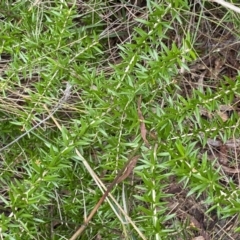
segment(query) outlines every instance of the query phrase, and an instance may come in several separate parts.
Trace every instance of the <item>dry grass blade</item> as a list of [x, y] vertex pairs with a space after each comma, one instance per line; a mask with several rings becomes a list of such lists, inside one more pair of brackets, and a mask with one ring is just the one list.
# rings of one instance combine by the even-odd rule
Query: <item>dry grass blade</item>
[[68, 99], [70, 97], [71, 91], [71, 87], [72, 87], [68, 82], [63, 96], [53, 108], [50, 112], [49, 115], [34, 126], [16, 138], [11, 142], [4, 146], [5, 147], [0, 148], [0, 152], [8, 148], [15, 143], [25, 136], [30, 133], [44, 123], [52, 117], [62, 106]]
[[226, 2], [222, 0], [211, 0], [211, 2], [215, 2], [221, 5], [234, 11], [238, 13], [240, 13], [240, 8], [239, 8], [232, 4], [228, 2]]
[[141, 111], [141, 95], [138, 100], [138, 115], [140, 122], [140, 128], [141, 136], [143, 140], [147, 147], [151, 146], [150, 145], [147, 139], [146, 140], [147, 130], [144, 122], [144, 118], [143, 115]]
[[[108, 201], [110, 205], [112, 205], [111, 204], [108, 198], [109, 196], [114, 202], [114, 203], [137, 232], [141, 238], [141, 239], [146, 240], [146, 238], [142, 233], [136, 226], [132, 221], [131, 219], [126, 213], [120, 206], [110, 193], [111, 189], [112, 191], [113, 186], [115, 186], [118, 180], [122, 175], [125, 171], [124, 171], [129, 165], [133, 165], [133, 162], [135, 162], [135, 166], [139, 156], [134, 157], [129, 160], [123, 169], [114, 180], [107, 189], [104, 185], [94, 172], [87, 162], [83, 157], [80, 152], [76, 149], [76, 152], [78, 156], [83, 162], [85, 166], [99, 187], [104, 194], [103, 195], [95, 206], [94, 208], [89, 215], [85, 220], [83, 225], [81, 225], [79, 229], [74, 233], [70, 239], [70, 240], [74, 240], [81, 235], [84, 230], [86, 229], [87, 225], [92, 218], [95, 214], [105, 199], [107, 198]], [[121, 216], [117, 215], [120, 220], [121, 220]], [[114, 209], [113, 205], [111, 209]], [[129, 167], [132, 168], [133, 170], [133, 167]]]
[[135, 167], [137, 162], [139, 158], [139, 155], [138, 155], [134, 157], [133, 157], [126, 168], [125, 169], [122, 175], [118, 178], [117, 183], [119, 183], [125, 180], [132, 172]]

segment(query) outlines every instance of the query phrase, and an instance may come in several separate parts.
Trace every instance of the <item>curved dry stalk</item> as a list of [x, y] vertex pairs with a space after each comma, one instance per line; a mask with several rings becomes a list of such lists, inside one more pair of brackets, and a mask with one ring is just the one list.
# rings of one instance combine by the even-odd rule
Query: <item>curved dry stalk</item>
[[[109, 186], [104, 193], [89, 215], [85, 220], [84, 222], [79, 228], [72, 236], [69, 240], [73, 240], [78, 239], [76, 238], [82, 234], [82, 233], [86, 228], [88, 224], [95, 214], [101, 205], [107, 197], [110, 192], [116, 184], [122, 181], [127, 178], [134, 168], [140, 156], [138, 155], [131, 158], [127, 161], [125, 165], [122, 169], [118, 174], [114, 180]], [[76, 148], [76, 152], [78, 156], [82, 159], [84, 159], [83, 158], [78, 150]], [[145, 239], [145, 238], [142, 234], [142, 238]]]

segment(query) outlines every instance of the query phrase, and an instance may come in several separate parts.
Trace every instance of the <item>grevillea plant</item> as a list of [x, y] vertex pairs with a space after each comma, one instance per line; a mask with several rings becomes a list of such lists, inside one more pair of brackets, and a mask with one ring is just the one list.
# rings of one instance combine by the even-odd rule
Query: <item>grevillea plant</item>
[[[236, 148], [239, 134], [237, 105], [239, 92], [239, 77], [222, 76], [220, 61], [216, 60], [209, 74], [209, 66], [196, 70], [201, 55], [211, 55], [200, 47], [199, 38], [203, 26], [215, 26], [227, 31], [230, 27], [226, 22], [231, 22], [237, 26], [238, 20], [231, 12], [221, 8], [218, 13], [224, 17], [219, 22], [207, 12], [211, 7], [210, 3], [190, 3], [186, 0], [148, 1], [117, 1], [24, 1], [1, 1], [0, 6], [0, 74], [1, 158], [0, 239], [192, 239], [197, 236], [219, 236], [207, 232], [191, 214], [183, 205], [191, 199], [200, 204], [205, 215], [217, 219], [236, 217], [239, 211], [239, 197], [237, 164], [238, 154]], [[72, 86], [70, 96], [59, 106], [59, 99], [64, 98], [64, 90], [68, 82]], [[233, 156], [227, 166], [222, 165], [219, 156], [230, 155], [230, 151]], [[104, 199], [90, 220], [86, 220], [105, 192]], [[75, 234], [82, 225], [85, 231]], [[221, 155], [211, 154], [217, 149]], [[232, 27], [232, 35], [238, 32]], [[59, 107], [53, 114], [54, 105]], [[197, 75], [197, 80], [188, 80]], [[223, 105], [227, 110], [222, 114]], [[112, 190], [106, 195], [106, 189]]]

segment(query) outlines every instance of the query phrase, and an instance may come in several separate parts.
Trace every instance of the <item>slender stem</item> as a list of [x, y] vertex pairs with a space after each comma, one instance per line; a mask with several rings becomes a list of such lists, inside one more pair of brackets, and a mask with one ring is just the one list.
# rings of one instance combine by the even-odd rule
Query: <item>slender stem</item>
[[116, 184], [120, 182], [119, 180], [128, 169], [132, 162], [135, 162], [135, 165], [139, 157], [139, 155], [135, 156], [134, 155], [136, 152], [140, 147], [140, 145], [134, 152], [121, 170], [110, 185], [109, 185], [107, 189], [99, 200], [97, 204], [95, 206], [84, 222], [69, 240], [73, 240], [77, 239], [77, 237], [81, 235], [81, 234], [86, 228], [88, 224], [95, 214], [110, 192]]
[[9, 147], [31, 132], [37, 128], [42, 124], [51, 118], [55, 113], [58, 109], [62, 107], [63, 103], [65, 103], [69, 97], [71, 92], [71, 87], [72, 87], [68, 82], [65, 90], [63, 94], [63, 96], [53, 108], [50, 112], [50, 114], [44, 119], [27, 131], [18, 137], [8, 144], [1, 148], [0, 147], [0, 152], [1, 152]]

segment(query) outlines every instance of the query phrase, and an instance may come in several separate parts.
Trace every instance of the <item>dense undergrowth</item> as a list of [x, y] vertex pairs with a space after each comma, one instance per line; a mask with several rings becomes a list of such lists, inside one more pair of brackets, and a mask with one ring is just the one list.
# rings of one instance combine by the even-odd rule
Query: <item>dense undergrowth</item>
[[[101, 197], [104, 188], [99, 185], [98, 177], [107, 187], [130, 158], [139, 155], [137, 164], [123, 181], [119, 181], [111, 193], [113, 197], [103, 203], [82, 234], [78, 239], [193, 239], [198, 236], [204, 239], [237, 239], [239, 230], [238, 215], [240, 206], [239, 195], [240, 174], [239, 161], [239, 94], [240, 90], [238, 70], [240, 65], [238, 59], [239, 17], [221, 6], [204, 1], [192, 4], [188, 0], [166, 1], [34, 1], [0, 1], [0, 80], [1, 152], [0, 239], [69, 239], [83, 222]], [[50, 115], [57, 106], [57, 111], [37, 128], [8, 147], [4, 147]], [[70, 96], [59, 104], [68, 83], [72, 85]], [[123, 207], [123, 213], [114, 200]]]

